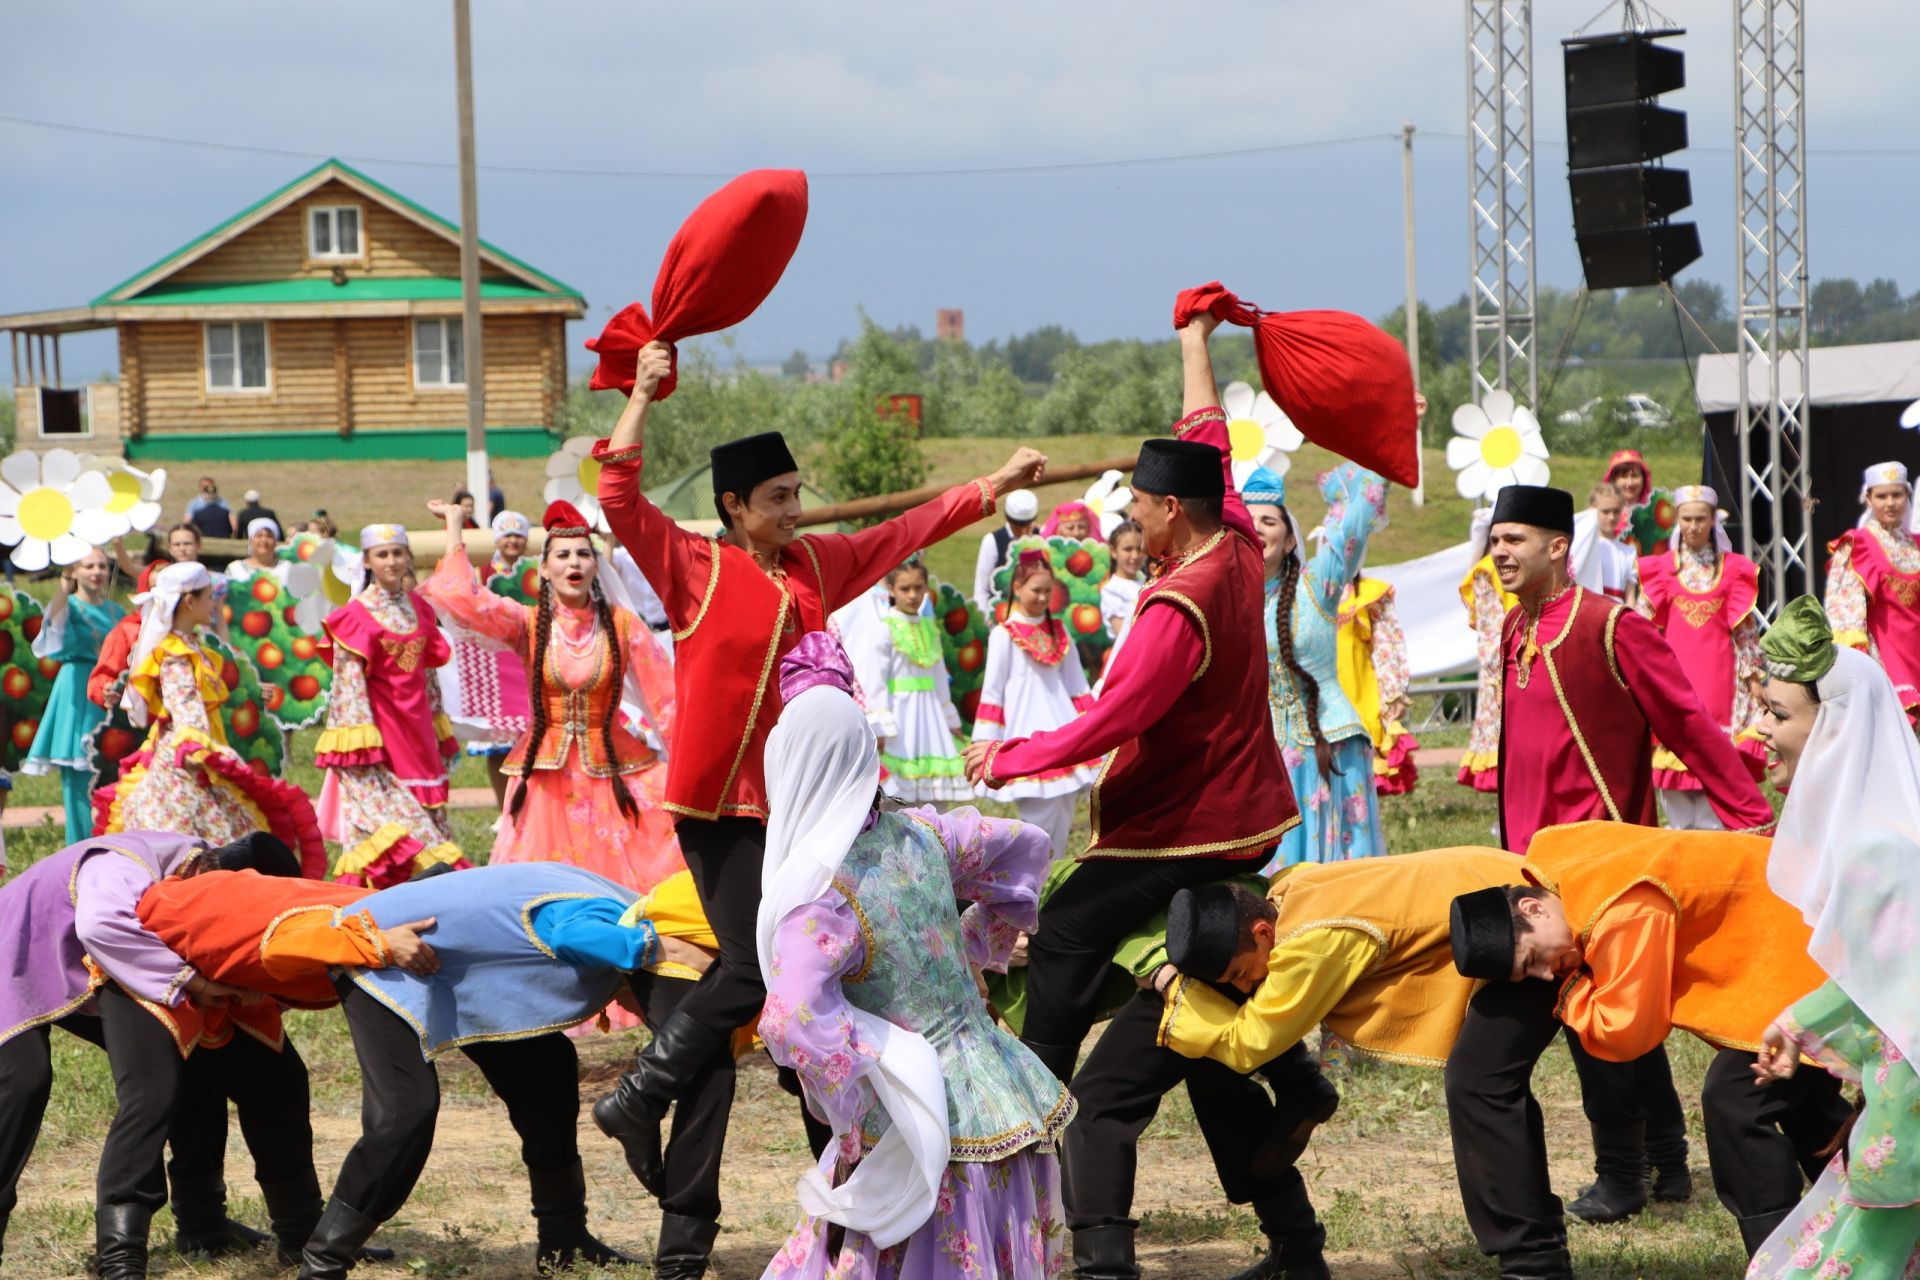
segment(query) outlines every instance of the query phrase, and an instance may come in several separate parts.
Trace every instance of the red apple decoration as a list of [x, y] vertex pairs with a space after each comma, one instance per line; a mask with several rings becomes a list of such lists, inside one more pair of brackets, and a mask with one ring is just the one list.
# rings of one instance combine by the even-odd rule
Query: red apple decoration
[[1060, 615], [1067, 609], [1070, 603], [1070, 595], [1065, 585], [1056, 578], [1052, 594], [1050, 599], [1049, 612], [1053, 615]]
[[260, 667], [267, 670], [273, 670], [279, 668], [285, 660], [285, 655], [278, 645], [269, 642], [260, 646], [254, 658]]
[[526, 596], [537, 597], [540, 583], [537, 567], [531, 567], [522, 572], [520, 589]]
[[289, 683], [289, 691], [294, 699], [301, 702], [309, 702], [316, 698], [320, 691], [320, 684], [317, 678], [311, 675], [302, 674], [294, 677]]
[[962, 696], [959, 708], [964, 719], [971, 721], [977, 718], [978, 709], [981, 699], [981, 690], [975, 689]]
[[1099, 631], [1102, 622], [1098, 606], [1084, 603], [1073, 607], [1069, 615], [1069, 623], [1073, 631], [1081, 635], [1093, 635]]
[[29, 750], [37, 733], [38, 723], [37, 719], [25, 719], [17, 722], [12, 726], [11, 733], [12, 742], [21, 751]]
[[57, 676], [62, 664], [59, 660], [44, 657], [37, 660], [37, 668], [44, 679], [51, 681]]
[[14, 651], [14, 641], [11, 632], [0, 631], [0, 663], [11, 662]]
[[246, 763], [249, 769], [258, 775], [263, 777], [270, 776], [268, 767], [265, 761], [258, 759], [248, 759]]
[[958, 664], [963, 671], [971, 673], [983, 666], [985, 654], [983, 645], [976, 638], [960, 648], [956, 656]]
[[1071, 553], [1066, 562], [1066, 571], [1071, 575], [1077, 577], [1084, 577], [1091, 571], [1094, 561], [1091, 552], [1083, 547]]
[[231, 658], [223, 657], [221, 674], [223, 682], [230, 691], [236, 689], [240, 681], [240, 672], [238, 666]]
[[265, 611], [255, 610], [243, 615], [240, 621], [241, 630], [250, 637], [258, 639], [266, 636], [272, 629], [272, 616]]
[[11, 618], [14, 611], [15, 603], [12, 592], [0, 592], [0, 622]]
[[969, 619], [969, 611], [963, 606], [957, 606], [947, 612], [943, 620], [945, 627], [949, 635], [958, 635], [966, 629]]
[[300, 542], [295, 549], [295, 553], [298, 559], [303, 562], [310, 560], [314, 550], [317, 544], [310, 542]]
[[231, 727], [235, 736], [242, 738], [252, 737], [258, 730], [260, 722], [260, 708], [249, 699], [234, 710], [231, 719]]
[[125, 729], [111, 726], [102, 731], [97, 741], [99, 751], [107, 759], [116, 762], [120, 761], [134, 750], [139, 744], [140, 740], [138, 735]]
[[298, 627], [299, 624], [297, 618], [298, 606], [289, 606], [282, 610], [282, 617], [285, 623], [289, 627]]
[[262, 691], [264, 703], [268, 711], [278, 711], [285, 701], [286, 691], [278, 685], [272, 684], [265, 684]]
[[301, 635], [294, 638], [291, 644], [291, 649], [295, 658], [301, 661], [309, 661], [316, 656], [318, 649], [318, 643], [314, 637], [307, 635]]
[[36, 640], [41, 631], [43, 619], [38, 615], [34, 615], [23, 620], [21, 630], [29, 641]]
[[32, 688], [32, 678], [18, 666], [9, 664], [0, 671], [0, 693], [9, 699], [17, 701], [25, 698]]
[[270, 604], [280, 596], [280, 589], [278, 584], [272, 577], [257, 577], [251, 587], [251, 593], [256, 600], [263, 604]]
[[222, 608], [222, 616], [224, 621], [231, 625], [234, 616], [232, 605], [223, 603]]

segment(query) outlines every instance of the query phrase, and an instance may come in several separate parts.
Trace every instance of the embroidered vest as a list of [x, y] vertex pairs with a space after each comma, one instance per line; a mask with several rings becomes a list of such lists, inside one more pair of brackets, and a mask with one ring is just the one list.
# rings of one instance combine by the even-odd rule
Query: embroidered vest
[[1867, 630], [1879, 658], [1900, 695], [1902, 704], [1910, 709], [1920, 703], [1920, 575], [1897, 572], [1880, 541], [1870, 530], [1855, 528], [1830, 545], [1835, 548], [1843, 541], [1851, 541], [1853, 570], [1861, 577], [1868, 597]]
[[[1651, 884], [1675, 904], [1677, 916], [1672, 975], [1673, 1025], [1724, 1049], [1757, 1050], [1766, 1026], [1780, 1011], [1827, 979], [1808, 953], [1812, 934], [1797, 910], [1770, 892], [1765, 874], [1771, 840], [1742, 834], [1618, 827], [1600, 822], [1545, 829], [1536, 835], [1520, 868], [1528, 880], [1558, 893], [1582, 947], [1591, 942], [1598, 917], [1625, 891], [1639, 884]], [[1592, 975], [1583, 973], [1568, 983], [1590, 981]]]
[[1653, 611], [1653, 623], [1664, 635], [1709, 714], [1722, 728], [1730, 727], [1734, 696], [1735, 666], [1733, 631], [1752, 611], [1758, 596], [1758, 570], [1752, 561], [1736, 553], [1723, 553], [1713, 585], [1704, 592], [1689, 591], [1680, 580], [1676, 551], [1639, 560], [1639, 574], [1643, 593]]
[[1195, 622], [1203, 637], [1204, 657], [1189, 687], [1162, 718], [1110, 754], [1094, 786], [1090, 803], [1092, 838], [1086, 857], [1259, 857], [1299, 820], [1269, 713], [1264, 626], [1264, 569], [1259, 551], [1244, 537], [1224, 528], [1197, 553], [1143, 590], [1135, 614], [1154, 607], [1182, 609]]
[[[1071, 1119], [1074, 1104], [1066, 1089], [1012, 1035], [996, 1026], [973, 986], [956, 913], [951, 871], [943, 843], [930, 826], [907, 813], [881, 814], [874, 826], [857, 838], [835, 877], [834, 888], [848, 900], [861, 924], [866, 963], [840, 981], [846, 998], [854, 1006], [925, 1037], [937, 1054], [946, 1083], [953, 1161], [1001, 1161], [1027, 1146], [1052, 1142]], [[863, 1146], [870, 1149], [891, 1125], [885, 1108], [876, 1105], [857, 1121]]]
[[[545, 714], [545, 727], [530, 765], [534, 771], [562, 770], [576, 748], [583, 771], [594, 779], [637, 773], [653, 765], [657, 754], [623, 725], [618, 710], [620, 690], [612, 684], [613, 652], [605, 633], [596, 627], [594, 642], [594, 670], [586, 684], [575, 688], [566, 684], [560, 675], [559, 641], [549, 636], [545, 667], [530, 695], [541, 700]], [[629, 654], [635, 616], [622, 608], [611, 609], [618, 653]], [[511, 776], [522, 776], [530, 729], [517, 740], [501, 771]], [[533, 636], [538, 612], [535, 606], [527, 606], [529, 636]], [[615, 757], [609, 757], [606, 745], [610, 727]]]
[[1508, 852], [1464, 846], [1335, 864], [1303, 864], [1276, 878], [1268, 896], [1279, 910], [1275, 937], [1284, 941], [1318, 928], [1345, 927], [1363, 931], [1381, 945], [1380, 956], [1328, 1013], [1325, 1021], [1344, 1041], [1368, 1056], [1428, 1067], [1444, 1066], [1478, 983], [1459, 975], [1453, 963], [1450, 935], [1451, 902], [1457, 895], [1492, 886], [1522, 883], [1521, 863]]

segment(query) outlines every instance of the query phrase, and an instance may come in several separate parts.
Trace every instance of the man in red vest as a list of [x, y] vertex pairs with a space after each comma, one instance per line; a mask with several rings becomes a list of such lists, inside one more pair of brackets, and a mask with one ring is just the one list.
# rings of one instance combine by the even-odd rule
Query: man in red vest
[[[1773, 812], [1723, 730], [1709, 715], [1671, 647], [1651, 622], [1621, 603], [1572, 583], [1567, 562], [1573, 527], [1573, 499], [1565, 490], [1511, 484], [1497, 498], [1488, 543], [1503, 588], [1519, 599], [1504, 622], [1499, 832], [1505, 849], [1524, 855], [1537, 831], [1563, 824], [1600, 819], [1657, 827], [1651, 756], [1654, 735], [1685, 763], [1728, 830], [1753, 832], [1772, 828]], [[1684, 1118], [1663, 1046], [1630, 1063], [1602, 1063], [1569, 1036], [1596, 1151], [1597, 1181], [1568, 1207], [1587, 1222], [1615, 1222], [1645, 1206], [1649, 1161], [1654, 1173], [1653, 1195], [1680, 1201], [1691, 1196]]]
[[[781, 434], [768, 432], [729, 442], [711, 450], [715, 506], [726, 532], [712, 539], [683, 529], [646, 499], [640, 489], [643, 427], [653, 393], [671, 368], [670, 348], [656, 340], [640, 350], [633, 394], [610, 439], [597, 444], [600, 500], [613, 531], [661, 598], [674, 631], [677, 711], [670, 735], [664, 806], [675, 814], [678, 840], [721, 951], [696, 988], [658, 1028], [633, 1071], [593, 1107], [596, 1124], [622, 1144], [630, 1167], [650, 1193], [662, 1194], [661, 1124], [670, 1107], [729, 1046], [734, 1028], [752, 1022], [765, 996], [754, 942], [767, 814], [763, 759], [766, 739], [783, 706], [775, 677], [779, 659], [808, 631], [825, 631], [829, 614], [858, 598], [909, 555], [995, 514], [997, 494], [1039, 480], [1046, 456], [1021, 447], [996, 474], [959, 485], [900, 516], [852, 534], [797, 534], [802, 478]], [[716, 1161], [726, 1126], [718, 1124], [710, 1136]]]

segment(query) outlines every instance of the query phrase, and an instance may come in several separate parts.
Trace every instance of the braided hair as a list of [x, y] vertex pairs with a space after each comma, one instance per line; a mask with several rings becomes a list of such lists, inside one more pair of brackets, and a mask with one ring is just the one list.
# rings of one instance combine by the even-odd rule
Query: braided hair
[[1275, 630], [1281, 659], [1293, 679], [1301, 689], [1316, 761], [1323, 777], [1332, 777], [1338, 772], [1334, 766], [1332, 746], [1324, 736], [1320, 723], [1320, 692], [1317, 680], [1300, 665], [1295, 655], [1291, 621], [1301, 570], [1300, 560], [1294, 551], [1283, 556], [1279, 595], [1276, 605]]
[[[549, 635], [554, 624], [553, 595], [550, 581], [542, 575], [536, 611], [530, 674], [536, 694], [531, 698], [532, 724], [526, 747], [520, 758], [521, 783], [508, 806], [508, 818], [517, 820], [525, 804], [535, 756], [549, 726], [545, 698], [538, 695], [538, 683], [544, 680]], [[613, 702], [602, 724], [603, 744], [608, 760], [617, 770], [618, 762], [613, 731], [620, 691], [624, 681], [626, 657], [615, 628], [611, 608], [602, 591], [597, 573], [590, 589], [597, 623], [607, 637], [611, 663], [608, 695]], [[611, 778], [617, 809], [630, 824], [639, 820], [638, 808], [622, 777], [616, 772]], [[542, 551], [542, 564], [552, 543], [550, 539]]]

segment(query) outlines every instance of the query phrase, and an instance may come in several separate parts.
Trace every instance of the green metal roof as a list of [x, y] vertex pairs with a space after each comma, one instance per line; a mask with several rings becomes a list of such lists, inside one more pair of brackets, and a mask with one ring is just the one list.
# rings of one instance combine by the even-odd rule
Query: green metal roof
[[[460, 234], [457, 225], [439, 214], [413, 201], [340, 160], [330, 158], [231, 216], [186, 244], [163, 256], [94, 298], [89, 305], [100, 306], [112, 303], [114, 294], [171, 262], [188, 254], [208, 240], [247, 220], [291, 191], [308, 184], [319, 185], [314, 180], [330, 173], [339, 173], [367, 186], [392, 203], [411, 211], [444, 229], [453, 238]], [[546, 283], [552, 292], [584, 299], [579, 291], [483, 239], [479, 243], [485, 252]], [[146, 300], [144, 290], [140, 298], [119, 300], [125, 302]]]
[[[222, 283], [168, 283], [164, 281], [115, 306], [323, 303], [460, 299], [462, 286], [456, 277], [359, 277], [337, 284], [325, 277]], [[518, 281], [482, 280], [482, 299], [541, 299], [564, 302], [565, 298]]]

